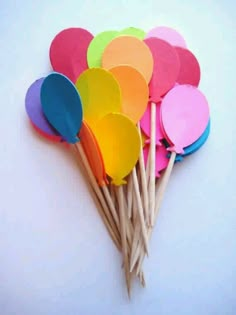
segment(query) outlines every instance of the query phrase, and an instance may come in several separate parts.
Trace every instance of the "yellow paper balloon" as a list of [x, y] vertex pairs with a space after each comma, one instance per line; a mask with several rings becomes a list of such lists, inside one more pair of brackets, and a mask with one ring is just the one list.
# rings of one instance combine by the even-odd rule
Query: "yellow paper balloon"
[[121, 90], [122, 102], [122, 107], [121, 109], [123, 114], [127, 115], [133, 122], [137, 123], [142, 117], [146, 110], [148, 102], [149, 96], [149, 88], [147, 83], [143, 75], [139, 71], [132, 67], [127, 65], [122, 65], [111, 68], [110, 71], [114, 76], [118, 82], [120, 86]]
[[103, 158], [107, 174], [112, 178], [112, 183], [118, 186], [127, 183], [124, 179], [131, 171], [137, 162], [138, 161], [141, 143], [138, 131], [135, 125], [129, 118], [122, 114], [118, 113], [110, 113], [101, 119], [97, 124], [94, 130], [95, 135], [97, 139]]
[[89, 69], [82, 73], [76, 82], [76, 86], [81, 98], [83, 110], [83, 115], [84, 119], [93, 130], [95, 123], [109, 113], [114, 112], [121, 112], [121, 93], [119, 85], [117, 81], [111, 73], [106, 70], [99, 68], [92, 68], [94, 69]]

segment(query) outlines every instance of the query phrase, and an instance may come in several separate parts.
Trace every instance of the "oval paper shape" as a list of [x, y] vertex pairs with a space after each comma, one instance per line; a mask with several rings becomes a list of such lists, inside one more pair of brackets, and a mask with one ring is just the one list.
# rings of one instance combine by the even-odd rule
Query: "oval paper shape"
[[[140, 125], [142, 129], [142, 130], [149, 139], [150, 139], [151, 135], [151, 107], [149, 103], [145, 112], [140, 121]], [[160, 120], [161, 120], [160, 115], [160, 103], [158, 103], [156, 107], [156, 145], [161, 145], [160, 139], [161, 141], [164, 137], [164, 135], [162, 131]]]
[[97, 121], [109, 113], [114, 112], [121, 112], [121, 94], [119, 84], [111, 73], [104, 69], [98, 68], [93, 68], [85, 71], [78, 79], [76, 83], [76, 87], [81, 97], [82, 102], [84, 119], [92, 130]]
[[79, 133], [79, 136], [81, 140], [81, 143], [83, 147], [91, 168], [94, 175], [97, 180], [99, 185], [103, 186], [109, 183], [108, 182], [106, 176], [105, 168], [103, 160], [100, 149], [97, 143], [97, 141], [92, 131], [89, 127], [85, 122], [83, 122]]
[[199, 84], [201, 75], [200, 66], [197, 59], [191, 51], [179, 47], [175, 47], [176, 50], [178, 54], [180, 62], [180, 69], [178, 77], [176, 81], [177, 83], [182, 84], [189, 84], [197, 87]]
[[80, 129], [82, 121], [82, 107], [80, 97], [74, 85], [68, 78], [61, 74], [57, 73], [52, 73], [45, 78], [41, 87], [41, 100], [43, 112], [52, 126], [53, 126], [68, 143], [75, 143], [79, 140], [77, 134]]
[[112, 178], [112, 183], [118, 186], [126, 183], [124, 179], [131, 171], [137, 162], [139, 155], [141, 143], [139, 134], [137, 129], [134, 123], [128, 118], [122, 114], [116, 113], [111, 113], [102, 118], [97, 124], [95, 131], [95, 135], [97, 139], [103, 158], [107, 174]]
[[152, 54], [150, 50], [146, 44], [141, 40], [135, 37], [131, 36], [119, 36], [111, 41], [105, 49], [102, 58], [102, 66], [107, 69], [109, 69], [119, 65], [128, 65], [133, 67], [137, 69], [144, 76], [146, 81], [149, 83], [152, 75], [153, 69], [153, 59]]
[[49, 55], [50, 55], [50, 59], [53, 70], [61, 73], [65, 75], [73, 82], [75, 82], [81, 73], [88, 68], [87, 59], [87, 50], [90, 43], [94, 36], [88, 31], [84, 29], [80, 28], [68, 28], [58, 33], [51, 43]]
[[195, 87], [188, 85], [180, 85], [173, 88], [163, 99], [161, 106], [161, 124], [170, 142], [173, 146], [170, 150], [180, 154], [184, 153], [183, 148], [187, 147], [200, 138], [207, 126], [209, 119], [209, 109], [207, 101], [204, 95]]
[[90, 43], [88, 47], [87, 54], [87, 59], [89, 68], [97, 67], [101, 67], [101, 63], [102, 55], [106, 46], [116, 37], [120, 34], [118, 33], [120, 32], [111, 30], [112, 31], [105, 31], [100, 33], [96, 35]]
[[126, 28], [121, 31], [120, 30], [120, 35], [130, 35], [138, 38], [142, 40], [144, 39], [146, 32], [141, 29], [133, 27], [128, 27]]
[[182, 35], [174, 29], [167, 27], [163, 26], [159, 26], [154, 28], [147, 33], [146, 38], [155, 37], [164, 40], [173, 46], [177, 46], [181, 47], [186, 48], [186, 43]]
[[45, 116], [42, 109], [42, 106], [40, 98], [40, 93], [42, 84], [44, 80], [44, 78], [40, 78], [33, 83], [31, 85], [27, 91], [25, 99], [25, 105], [26, 111], [31, 122], [36, 131], [41, 135], [52, 141], [59, 142], [61, 141], [61, 137], [55, 129], [50, 125]]
[[154, 66], [152, 78], [149, 86], [150, 90], [150, 97], [153, 102], [159, 102], [161, 97], [165, 94], [175, 85], [177, 78], [179, 74], [180, 66], [179, 58], [175, 49], [168, 43], [160, 39], [156, 38], [148, 38], [144, 40], [150, 49], [153, 55], [154, 62]]
[[149, 89], [147, 83], [142, 74], [138, 72], [135, 68], [129, 66], [123, 65], [119, 66], [109, 69], [116, 79], [119, 85], [121, 90], [122, 102], [121, 109], [122, 113], [128, 116], [132, 121], [136, 123], [140, 120], [144, 113], [147, 107], [149, 95]]
[[[156, 178], [159, 178], [160, 176], [160, 172], [165, 169], [167, 168], [169, 161], [168, 157], [168, 153], [169, 153], [164, 145], [162, 145], [157, 147], [156, 146], [155, 164], [155, 174]], [[143, 148], [143, 152], [144, 156], [145, 166], [147, 166], [147, 163], [149, 151], [149, 145], [148, 145]]]

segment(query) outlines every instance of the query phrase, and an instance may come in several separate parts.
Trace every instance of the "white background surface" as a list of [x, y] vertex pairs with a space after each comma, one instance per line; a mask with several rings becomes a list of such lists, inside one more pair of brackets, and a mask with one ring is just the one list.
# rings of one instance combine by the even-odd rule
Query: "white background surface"
[[[0, 159], [0, 315], [119, 315], [123, 314], [184, 315], [231, 315], [236, 314], [236, 187], [235, 148], [236, 90], [235, 86], [236, 26], [236, 6], [234, 1], [157, 0], [83, 1], [56, 1], [2, 0], [0, 4], [0, 76], [1, 80], [0, 93], [1, 106], [0, 125], [1, 134]], [[87, 28], [95, 34], [103, 30], [136, 26], [147, 30], [158, 25], [167, 25], [175, 28], [183, 34], [189, 47], [198, 57], [202, 71], [201, 89], [206, 95], [211, 106], [212, 128], [209, 140], [202, 150], [175, 167], [150, 246], [150, 257], [145, 263], [147, 287], [144, 291], [136, 282], [133, 291], [133, 297], [130, 303], [126, 296], [120, 256], [110, 240], [97, 213], [82, 177], [69, 153], [62, 148], [44, 141], [34, 133], [28, 122], [24, 108], [24, 99], [27, 88], [36, 79], [48, 73], [50, 69], [48, 54], [49, 45], [55, 34], [64, 28], [75, 26]]]

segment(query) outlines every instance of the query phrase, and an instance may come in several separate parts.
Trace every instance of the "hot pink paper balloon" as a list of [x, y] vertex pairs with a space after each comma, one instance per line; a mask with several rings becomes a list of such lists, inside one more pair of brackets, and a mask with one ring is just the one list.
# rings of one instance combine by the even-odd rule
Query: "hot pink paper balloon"
[[177, 78], [179, 74], [180, 67], [180, 63], [178, 55], [174, 47], [173, 47], [168, 43], [160, 39], [151, 37], [152, 38], [146, 38], [144, 41], [147, 45], [151, 51], [153, 56], [154, 61], [154, 65], [152, 78], [149, 85], [150, 91], [150, 97], [151, 101], [155, 102], [159, 102], [161, 97], [165, 94], [175, 85]]
[[151, 30], [147, 33], [146, 38], [152, 37], [156, 37], [164, 40], [173, 46], [177, 46], [181, 47], [186, 48], [186, 43], [182, 35], [179, 33], [174, 29], [168, 27], [162, 26], [158, 27], [156, 27]]
[[[147, 137], [150, 138], [151, 136], [151, 108], [150, 104], [149, 104], [143, 116], [140, 121], [140, 125], [142, 130]], [[161, 141], [164, 137], [164, 135], [161, 127], [160, 118], [160, 103], [158, 103], [156, 107], [156, 145], [161, 145], [160, 139]]]
[[201, 73], [200, 70], [200, 66], [197, 59], [192, 52], [186, 49], [178, 47], [175, 47], [176, 50], [178, 54], [180, 62], [180, 69], [178, 77], [176, 81], [177, 83], [182, 84], [190, 84], [197, 87], [199, 85]]
[[50, 59], [53, 70], [63, 74], [67, 76], [71, 81], [75, 83], [77, 79], [82, 72], [88, 68], [87, 59], [87, 50], [89, 45], [93, 38], [92, 34], [86, 30], [81, 28], [69, 28], [62, 31], [56, 35], [51, 44], [50, 49]]
[[[168, 153], [169, 153], [165, 147], [166, 146], [161, 145], [161, 146], [156, 147], [155, 166], [155, 177], [158, 178], [160, 177], [160, 172], [165, 169], [168, 165], [169, 161], [168, 157]], [[146, 145], [143, 150], [145, 165], [146, 167], [149, 151], [149, 145]]]
[[209, 120], [209, 108], [208, 103], [204, 95], [195, 87], [188, 85], [180, 85], [175, 87], [170, 91], [167, 94], [163, 99], [161, 106], [161, 120], [162, 126], [167, 136], [169, 141], [173, 146], [169, 150], [180, 154], [184, 153], [183, 148], [189, 146], [201, 136], [206, 128]]

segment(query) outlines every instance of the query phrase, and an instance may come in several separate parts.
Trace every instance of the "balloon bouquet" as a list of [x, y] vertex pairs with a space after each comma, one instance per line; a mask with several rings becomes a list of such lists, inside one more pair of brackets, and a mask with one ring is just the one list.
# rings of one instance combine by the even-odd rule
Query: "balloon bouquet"
[[176, 31], [167, 27], [157, 27], [146, 33], [141, 29], [130, 27], [120, 31], [106, 31], [94, 36], [83, 28], [71, 28], [61, 31], [53, 40], [50, 47], [50, 59], [53, 70], [48, 76], [35, 81], [28, 89], [25, 100], [26, 110], [34, 129], [44, 137], [54, 142], [66, 144], [80, 161], [83, 167], [100, 215], [115, 245], [122, 253], [127, 290], [130, 296], [132, 278], [137, 275], [144, 287], [145, 280], [142, 268], [143, 259], [148, 253], [148, 244], [175, 161], [182, 161], [184, 157], [197, 151], [207, 140], [210, 130], [209, 109], [207, 100], [197, 87], [200, 81], [200, 66], [192, 52], [186, 48], [185, 39]]

